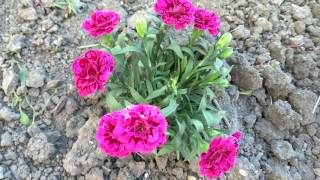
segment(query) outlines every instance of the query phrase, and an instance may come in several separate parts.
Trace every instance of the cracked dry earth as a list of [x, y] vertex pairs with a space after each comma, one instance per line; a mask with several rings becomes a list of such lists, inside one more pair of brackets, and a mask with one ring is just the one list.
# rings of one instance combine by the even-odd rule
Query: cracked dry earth
[[[81, 54], [79, 46], [94, 43], [96, 39], [89, 39], [80, 28], [81, 22], [95, 9], [112, 9], [121, 13], [123, 23], [128, 25], [128, 29], [132, 28], [135, 20], [151, 8], [153, 2], [145, 0], [128, 0], [124, 1], [108, 0], [83, 0], [87, 4], [76, 17], [64, 18], [63, 12], [49, 7], [53, 0], [34, 1], [30, 0], [0, 0], [0, 147], [0, 179], [48, 179], [127, 180], [140, 179], [163, 180], [186, 179], [190, 180], [203, 179], [197, 175], [197, 164], [175, 160], [175, 154], [162, 157], [133, 155], [125, 159], [118, 159], [107, 157], [97, 149], [95, 138], [95, 129], [99, 118], [104, 112], [104, 97], [99, 93], [90, 98], [79, 98], [73, 84], [70, 67], [73, 58]], [[220, 179], [241, 180], [315, 180], [320, 180], [320, 108], [313, 109], [320, 94], [320, 0], [223, 0], [198, 0], [195, 4], [203, 5], [218, 12], [222, 21], [222, 32], [231, 31], [234, 37], [233, 46], [236, 52], [228, 61], [228, 65], [233, 65], [232, 78], [232, 86], [225, 91], [216, 90], [219, 104], [228, 114], [228, 120], [231, 125], [230, 131], [241, 130], [244, 134], [236, 167]], [[21, 107], [31, 118], [32, 112], [29, 103], [37, 112], [41, 112], [29, 126], [22, 125], [19, 121], [20, 116], [19, 109], [10, 105], [14, 99], [13, 91], [19, 96], [25, 94], [27, 98], [22, 99]], [[19, 79], [19, 68], [12, 63], [14, 58], [31, 71], [24, 86]], [[14, 56], [6, 52], [17, 52]], [[221, 123], [222, 128], [226, 125]]]

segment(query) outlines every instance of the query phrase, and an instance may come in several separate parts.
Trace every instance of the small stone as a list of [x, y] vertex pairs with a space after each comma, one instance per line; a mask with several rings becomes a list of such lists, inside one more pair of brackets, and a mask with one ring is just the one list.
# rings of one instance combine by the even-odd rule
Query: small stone
[[41, 0], [41, 4], [45, 7], [51, 7], [54, 1], [55, 0]]
[[285, 57], [286, 52], [286, 48], [281, 45], [283, 44], [279, 41], [275, 41], [271, 43], [268, 46], [269, 49], [271, 54], [271, 57], [277, 60], [282, 64], [286, 63], [285, 62], [286, 56]]
[[155, 158], [157, 166], [159, 170], [165, 170], [166, 166], [167, 166], [168, 158], [167, 156], [156, 156]]
[[265, 31], [272, 31], [273, 27], [272, 23], [267, 20], [266, 18], [262, 17], [260, 17], [260, 19], [259, 17], [255, 23], [255, 26], [260, 27]]
[[266, 174], [266, 179], [271, 180], [288, 180], [290, 175], [288, 171], [285, 166], [279, 163], [273, 162], [269, 165], [267, 165], [268, 167]]
[[72, 114], [78, 109], [78, 103], [72, 98], [68, 98], [68, 99], [65, 106], [66, 108], [66, 113], [71, 115]]
[[315, 168], [314, 171], [315, 174], [320, 177], [320, 168]]
[[245, 39], [249, 37], [250, 35], [250, 30], [248, 30], [248, 29], [243, 26], [245, 25], [239, 25], [239, 26], [235, 28], [235, 29], [232, 33], [233, 37], [236, 39]]
[[309, 26], [307, 29], [307, 30], [311, 35], [316, 37], [320, 37], [320, 28], [318, 27], [313, 26]]
[[246, 170], [242, 169], [240, 169], [239, 172], [239, 174], [245, 177], [249, 176], [248, 175], [248, 172]]
[[318, 96], [314, 93], [312, 91], [299, 89], [289, 95], [289, 101], [295, 110], [303, 116], [303, 122], [302, 120], [301, 124], [304, 125], [310, 124], [315, 121], [315, 116], [312, 112]]
[[19, 10], [18, 14], [20, 18], [26, 21], [38, 20], [36, 19], [38, 18], [36, 10], [32, 7], [27, 7], [29, 8], [24, 8]]
[[268, 1], [271, 2], [273, 4], [280, 6], [284, 1], [285, 0], [272, 0]]
[[287, 141], [280, 140], [276, 140], [271, 142], [271, 149], [274, 154], [281, 160], [288, 160], [292, 158], [296, 157], [297, 153], [293, 150], [292, 145]]
[[145, 162], [143, 161], [139, 162], [131, 161], [129, 163], [129, 167], [132, 173], [136, 178], [141, 176], [145, 171]]
[[295, 78], [299, 80], [307, 78], [312, 75], [313, 72], [317, 72], [317, 67], [316, 69], [317, 64], [316, 63], [312, 57], [307, 55], [304, 55], [300, 54], [302, 55], [297, 55], [294, 60], [293, 69], [293, 74]]
[[8, 122], [12, 121], [17, 120], [20, 118], [20, 115], [14, 112], [10, 109], [6, 107], [2, 107], [0, 110], [0, 120], [4, 120], [4, 121]]
[[295, 129], [299, 128], [299, 125], [302, 120], [302, 116], [296, 112], [292, 109], [290, 104], [286, 101], [278, 100], [270, 106], [266, 108], [264, 112], [266, 119], [270, 120], [280, 131], [282, 131], [286, 129]]
[[5, 70], [4, 72], [3, 70], [3, 75], [2, 88], [4, 91], [6, 95], [11, 95], [14, 91], [15, 89], [18, 85], [18, 77], [16, 73], [12, 70]]
[[182, 179], [183, 177], [183, 168], [176, 168], [172, 169], [172, 174], [176, 176], [178, 179]]
[[102, 170], [98, 168], [94, 168], [90, 170], [88, 174], [85, 175], [85, 179], [88, 180], [103, 180], [104, 178], [103, 174], [103, 170]]
[[1, 147], [8, 147], [13, 145], [13, 142], [11, 134], [7, 131], [5, 133], [1, 135], [1, 144], [0, 142]]
[[7, 46], [7, 49], [12, 52], [20, 52], [21, 49], [25, 47], [26, 47], [26, 45], [25, 40], [26, 40], [25, 36], [18, 34], [16, 35], [15, 35], [11, 37], [10, 36], [10, 40]]
[[260, 75], [260, 74], [254, 67], [245, 65], [246, 66], [241, 65], [239, 66], [234, 66], [231, 73], [232, 75], [232, 82], [241, 88], [245, 89], [246, 90], [251, 90], [253, 91], [258, 89], [262, 87], [263, 80]]
[[259, 170], [255, 168], [257, 167], [251, 163], [247, 158], [243, 157], [239, 157], [237, 160], [236, 167], [235, 165], [234, 169], [229, 172], [231, 173], [226, 174], [228, 180], [230, 179], [230, 180], [255, 179], [259, 179]]
[[305, 32], [306, 26], [304, 22], [302, 21], [296, 21], [294, 24], [294, 26], [296, 33], [301, 34], [303, 34]]
[[320, 18], [320, 4], [318, 3], [312, 5], [312, 10], [313, 16], [317, 17], [315, 18]]
[[3, 166], [0, 166], [0, 180], [4, 179], [4, 172], [5, 170]]
[[123, 180], [134, 179], [130, 173], [128, 172], [130, 172], [128, 168], [129, 167], [124, 167], [126, 168], [122, 168], [120, 169], [117, 177], [116, 180]]
[[26, 82], [26, 84], [28, 87], [39, 88], [43, 86], [44, 85], [45, 77], [44, 73], [43, 73], [38, 70], [34, 70], [30, 72]]
[[187, 180], [197, 180], [197, 178], [193, 176], [187, 176]]
[[77, 136], [78, 134], [79, 129], [84, 125], [86, 121], [85, 119], [81, 117], [76, 116], [74, 117], [73, 117], [69, 120], [67, 121], [66, 126], [66, 136], [69, 138], [73, 138]]
[[48, 90], [52, 90], [56, 88], [62, 84], [62, 81], [60, 80], [51, 80], [47, 82], [47, 88]]
[[44, 20], [41, 22], [41, 29], [42, 31], [46, 31], [50, 29], [54, 24], [54, 22], [49, 18]]
[[255, 129], [258, 134], [268, 142], [275, 139], [280, 139], [284, 137], [285, 133], [285, 131], [280, 131], [270, 122], [264, 119], [260, 119], [256, 122], [255, 127]]
[[253, 127], [255, 123], [257, 118], [255, 114], [249, 114], [248, 116], [244, 117], [244, 120], [246, 124], [246, 127], [251, 128]]
[[56, 151], [56, 150], [53, 144], [48, 142], [48, 140], [45, 134], [41, 133], [39, 134], [37, 134], [29, 140], [27, 147], [27, 155], [31, 158], [37, 163], [48, 163], [51, 158], [52, 158]]
[[8, 160], [17, 160], [17, 154], [13, 151], [9, 151], [9, 152], [5, 154], [5, 159]]
[[310, 7], [307, 6], [301, 7], [294, 4], [290, 5], [292, 6], [292, 16], [296, 19], [298, 20], [305, 19], [312, 16], [312, 15]]
[[267, 88], [272, 97], [276, 99], [282, 98], [283, 99], [287, 98], [288, 94], [293, 91], [294, 86], [291, 84], [292, 78], [287, 74], [282, 71], [281, 68], [276, 67], [276, 68], [270, 66], [265, 68], [262, 74], [265, 80], [264, 84]]

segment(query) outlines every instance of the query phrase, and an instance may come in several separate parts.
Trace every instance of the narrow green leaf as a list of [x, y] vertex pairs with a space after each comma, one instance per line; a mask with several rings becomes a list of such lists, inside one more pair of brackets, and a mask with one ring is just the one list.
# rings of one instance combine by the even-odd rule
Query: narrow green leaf
[[182, 51], [180, 47], [173, 38], [172, 40], [171, 38], [171, 43], [168, 48], [169, 49], [175, 52], [175, 53], [178, 57], [182, 59], [183, 58], [184, 58]]
[[196, 59], [195, 58], [193, 51], [189, 48], [187, 47], [183, 47], [181, 48], [182, 50], [183, 51], [189, 54], [192, 59]]
[[113, 93], [107, 93], [106, 99], [106, 103], [107, 107], [109, 110], [109, 112], [115, 111], [121, 109], [122, 107], [121, 105], [115, 98], [112, 94]]
[[117, 46], [111, 49], [111, 53], [114, 55], [118, 55], [123, 54], [130, 52], [134, 52], [144, 55], [143, 50], [140, 48], [133, 46], [128, 46], [122, 49], [120, 46]]
[[201, 99], [198, 110], [199, 111], [205, 110], [207, 105], [207, 100], [206, 93], [204, 93]]
[[175, 145], [167, 143], [164, 147], [161, 148], [157, 154], [159, 156], [163, 155], [168, 154], [176, 150], [176, 149]]
[[25, 86], [26, 85], [26, 81], [28, 77], [29, 73], [29, 71], [26, 67], [26, 65], [25, 67], [24, 65], [20, 67], [19, 72], [19, 77], [21, 84], [21, 85]]
[[181, 78], [181, 81], [187, 80], [191, 75], [192, 77], [191, 71], [192, 73], [193, 67], [193, 61], [191, 60], [189, 60], [184, 72]]
[[179, 105], [180, 104], [177, 104], [175, 100], [171, 99], [169, 105], [166, 107], [162, 109], [161, 108], [161, 113], [166, 117], [170, 116], [171, 114], [175, 112]]
[[207, 110], [203, 110], [202, 112], [205, 119], [209, 127], [213, 125], [218, 124], [225, 115], [225, 112], [223, 111], [215, 112]]
[[149, 94], [149, 96], [145, 99], [150, 100], [151, 100], [160, 96], [164, 95], [166, 90], [167, 90], [167, 87], [165, 86], [160, 89], [156, 90]]
[[224, 61], [220, 59], [217, 58], [214, 63], [214, 67], [218, 70], [220, 70], [224, 63]]
[[192, 125], [196, 128], [197, 132], [202, 132], [204, 128], [203, 123], [200, 121], [196, 119], [191, 119], [191, 121]]
[[131, 87], [129, 88], [131, 95], [137, 103], [147, 103], [147, 101], [133, 88]]
[[153, 87], [152, 84], [148, 78], [146, 81], [146, 84], [149, 96], [153, 91]]

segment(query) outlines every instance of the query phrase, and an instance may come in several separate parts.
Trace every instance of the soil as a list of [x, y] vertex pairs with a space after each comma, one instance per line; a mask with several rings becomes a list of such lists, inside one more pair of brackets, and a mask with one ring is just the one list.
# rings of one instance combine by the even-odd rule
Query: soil
[[[104, 96], [100, 92], [89, 98], [79, 98], [73, 84], [70, 65], [74, 58], [83, 52], [77, 47], [98, 41], [88, 37], [80, 30], [81, 22], [95, 9], [112, 9], [121, 13], [123, 23], [129, 23], [152, 7], [152, 0], [92, 0], [84, 0], [85, 5], [77, 15], [65, 18], [64, 11], [49, 7], [54, 0], [0, 0], [0, 130], [0, 179], [79, 179], [98, 180], [107, 179], [114, 180], [141, 179], [162, 180], [187, 179], [205, 179], [197, 175], [197, 164], [177, 160], [174, 154], [161, 157], [151, 155], [143, 156], [135, 154], [125, 159], [118, 159], [105, 156], [97, 147], [95, 139], [95, 131], [98, 120], [104, 112]], [[198, 0], [193, 3], [217, 11], [222, 21], [221, 32], [231, 32], [235, 38], [232, 44], [236, 51], [228, 61], [228, 65], [233, 65], [232, 78], [232, 86], [225, 91], [217, 90], [218, 103], [228, 114], [227, 121], [232, 125], [227, 131], [232, 132], [238, 130], [244, 133], [236, 167], [220, 179], [249, 180], [253, 179], [280, 180], [320, 180], [320, 107], [315, 107], [320, 91], [320, 2], [316, 0], [270, 0], [266, 1], [246, 0], [202, 0]], [[21, 107], [32, 123], [27, 127], [20, 122], [19, 108], [11, 106], [15, 98], [14, 92], [18, 96], [27, 95], [21, 102]], [[25, 66], [30, 72], [25, 82], [21, 78], [19, 67]], [[32, 107], [39, 115], [32, 120]], [[221, 127], [228, 127], [222, 122]]]

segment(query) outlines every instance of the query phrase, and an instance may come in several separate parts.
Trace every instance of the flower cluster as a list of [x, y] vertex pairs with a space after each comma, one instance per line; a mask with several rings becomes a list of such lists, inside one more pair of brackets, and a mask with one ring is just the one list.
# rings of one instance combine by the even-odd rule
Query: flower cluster
[[[158, 26], [159, 31], [149, 30], [146, 21], [139, 21], [136, 28], [141, 41], [133, 46], [127, 46], [125, 32], [121, 35], [122, 41], [117, 41], [121, 37], [113, 34], [120, 20], [119, 14], [112, 11], [98, 10], [92, 13], [90, 17], [83, 22], [82, 27], [91, 37], [103, 36], [103, 42], [112, 41], [111, 45], [100, 44], [102, 50], [88, 50], [82, 56], [75, 59], [72, 65], [75, 85], [80, 96], [88, 96], [98, 91], [103, 91], [114, 71], [117, 70], [108, 89], [107, 106], [111, 112], [101, 117], [96, 133], [96, 137], [99, 148], [109, 156], [124, 158], [133, 153], [150, 153], [156, 151], [160, 146], [166, 153], [174, 151], [181, 154], [185, 157], [190, 155], [190, 152], [200, 152], [205, 150], [201, 146], [207, 147], [211, 139], [209, 149], [200, 155], [199, 165], [201, 174], [210, 178], [215, 178], [230, 170], [235, 164], [241, 133], [237, 132], [230, 136], [222, 136], [212, 135], [203, 130], [214, 131], [210, 128], [214, 122], [210, 109], [205, 99], [213, 94], [209, 85], [220, 84], [222, 88], [230, 82], [226, 78], [230, 71], [222, 66], [222, 61], [213, 63], [208, 61], [214, 58], [218, 54], [220, 58], [227, 58], [233, 53], [232, 48], [227, 46], [231, 40], [231, 35], [222, 35], [211, 49], [206, 52], [198, 52], [197, 48], [192, 48], [194, 41], [202, 35], [201, 31], [207, 31], [214, 36], [219, 35], [220, 21], [216, 13], [200, 7], [193, 6], [190, 0], [157, 0], [154, 9], [164, 23]], [[185, 57], [180, 47], [169, 35], [171, 47], [169, 48], [162, 44], [164, 37], [165, 28], [159, 28], [164, 24], [170, 26], [177, 30], [183, 29], [192, 24], [194, 30], [190, 39], [189, 47], [183, 47], [190, 57], [181, 60], [181, 57]], [[116, 69], [114, 56], [121, 65]], [[112, 94], [120, 96], [122, 103], [117, 101], [117, 97]], [[190, 143], [197, 150], [189, 150]], [[169, 117], [170, 127], [165, 117]], [[171, 135], [167, 143], [167, 134]], [[135, 52], [140, 55], [130, 56]], [[123, 106], [132, 103], [137, 105]], [[191, 154], [197, 158], [198, 154]], [[173, 80], [171, 74], [175, 75]], [[207, 47], [212, 43], [208, 42]], [[189, 102], [192, 96], [192, 103]]]
[[124, 109], [103, 116], [100, 120], [96, 135], [99, 146], [106, 154], [117, 157], [122, 158], [127, 156], [133, 152], [146, 153], [150, 153], [160, 146], [166, 144], [166, 133], [168, 124], [165, 118], [161, 113], [159, 108], [155, 106], [149, 105], [139, 104], [141, 105], [131, 105]]
[[102, 91], [104, 90], [104, 86], [108, 81], [110, 76], [114, 70], [115, 62], [112, 55], [100, 50], [90, 50], [85, 52], [83, 56], [75, 59], [72, 65], [74, 76], [75, 84], [78, 90], [80, 96], [87, 96], [94, 93], [98, 90]]
[[220, 21], [218, 17], [215, 12], [210, 11], [204, 8], [197, 8], [192, 5], [191, 1], [187, 0], [158, 0], [154, 7], [155, 10], [161, 18], [164, 23], [173, 27], [178, 30], [182, 29], [189, 25], [193, 23], [195, 28], [202, 31], [208, 30], [214, 36], [218, 35], [218, 31], [220, 27]]
[[209, 148], [209, 149], [206, 153], [202, 153], [200, 156], [199, 166], [200, 168], [200, 173], [208, 177], [209, 178], [215, 178], [219, 177], [222, 173], [227, 172], [233, 167], [234, 167], [237, 154], [239, 146], [239, 141], [241, 136], [241, 132], [235, 132], [232, 136], [222, 137], [217, 137], [211, 141]]

